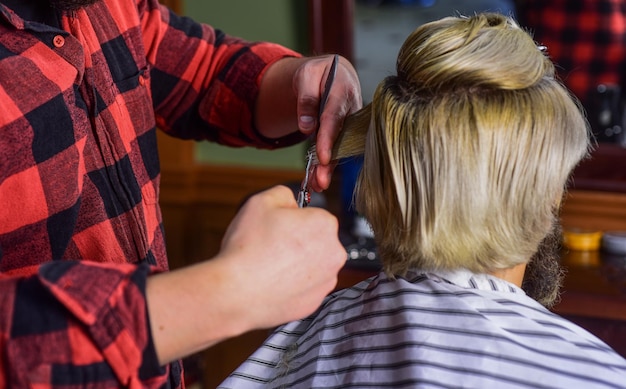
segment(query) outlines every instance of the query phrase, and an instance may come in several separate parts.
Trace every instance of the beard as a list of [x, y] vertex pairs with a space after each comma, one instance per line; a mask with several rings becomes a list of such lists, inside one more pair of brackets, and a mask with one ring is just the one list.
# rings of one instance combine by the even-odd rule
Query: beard
[[537, 251], [527, 264], [522, 284], [522, 288], [528, 296], [536, 300], [545, 307], [550, 308], [558, 302], [560, 289], [562, 284], [565, 272], [560, 263], [561, 239], [561, 227], [555, 222], [551, 232], [543, 239], [539, 246]]
[[87, 6], [102, 1], [100, 0], [49, 0], [50, 5], [54, 8], [61, 11], [75, 11]]

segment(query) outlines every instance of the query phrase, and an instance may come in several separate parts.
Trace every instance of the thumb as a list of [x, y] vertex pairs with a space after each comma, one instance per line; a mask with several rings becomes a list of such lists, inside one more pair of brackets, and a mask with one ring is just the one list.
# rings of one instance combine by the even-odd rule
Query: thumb
[[293, 191], [287, 187], [283, 185], [278, 185], [257, 194], [250, 199], [254, 199], [259, 201], [268, 208], [297, 208], [297, 204], [294, 195]]

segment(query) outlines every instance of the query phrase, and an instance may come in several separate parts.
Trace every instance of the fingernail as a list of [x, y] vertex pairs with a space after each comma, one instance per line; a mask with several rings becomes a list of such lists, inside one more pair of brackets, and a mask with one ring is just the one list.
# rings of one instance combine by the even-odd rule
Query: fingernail
[[313, 125], [315, 121], [315, 118], [311, 116], [310, 116], [302, 115], [304, 116], [300, 116], [300, 121], [301, 125], [307, 129]]

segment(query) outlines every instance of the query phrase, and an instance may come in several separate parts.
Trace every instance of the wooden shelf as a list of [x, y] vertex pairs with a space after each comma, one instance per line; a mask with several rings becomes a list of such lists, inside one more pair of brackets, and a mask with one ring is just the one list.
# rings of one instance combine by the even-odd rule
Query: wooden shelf
[[573, 188], [580, 190], [626, 193], [626, 149], [614, 144], [600, 144], [592, 153], [590, 158], [584, 161], [576, 168], [573, 181]]

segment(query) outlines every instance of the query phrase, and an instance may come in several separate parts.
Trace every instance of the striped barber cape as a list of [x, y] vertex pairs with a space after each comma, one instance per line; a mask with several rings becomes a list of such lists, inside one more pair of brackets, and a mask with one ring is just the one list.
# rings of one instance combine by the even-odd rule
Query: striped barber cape
[[546, 309], [514, 285], [496, 277], [463, 271], [431, 273], [410, 272], [406, 277], [391, 279], [383, 273], [329, 296], [316, 313], [303, 320], [289, 323], [277, 329], [256, 352], [226, 379], [219, 388], [480, 388], [626, 388], [626, 361], [603, 342], [585, 330]]

